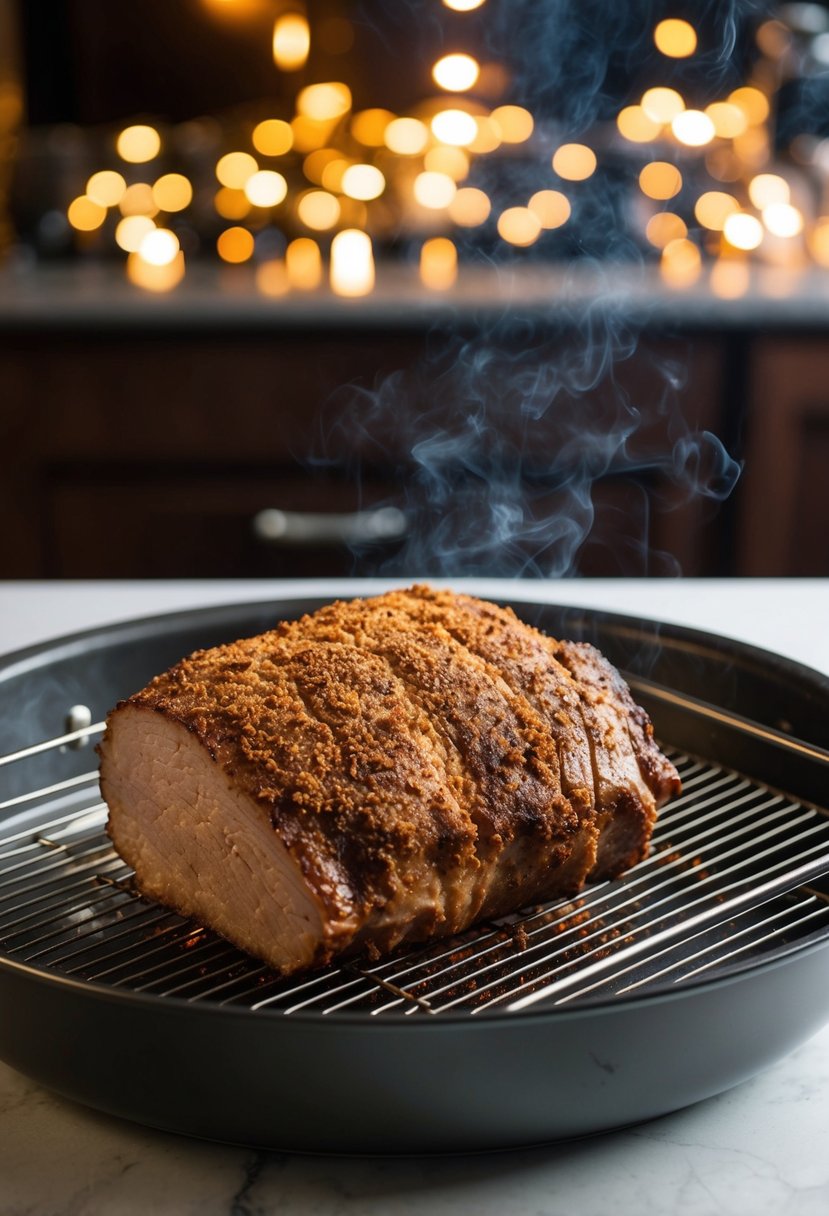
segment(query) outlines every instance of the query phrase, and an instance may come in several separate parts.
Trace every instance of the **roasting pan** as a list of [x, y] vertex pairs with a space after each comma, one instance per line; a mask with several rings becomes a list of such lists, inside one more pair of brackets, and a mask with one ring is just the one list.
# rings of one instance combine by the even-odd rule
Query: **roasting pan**
[[107, 1112], [175, 1132], [267, 1149], [349, 1153], [453, 1152], [513, 1147], [583, 1135], [658, 1116], [726, 1089], [764, 1068], [818, 1029], [829, 1016], [829, 679], [795, 663], [742, 644], [687, 629], [602, 612], [518, 602], [512, 605], [520, 617], [555, 635], [593, 641], [624, 671], [684, 778], [684, 794], [662, 812], [650, 857], [620, 880], [595, 885], [576, 899], [531, 908], [449, 940], [285, 980], [197, 925], [139, 898], [105, 835], [94, 749], [106, 710], [189, 651], [255, 633], [320, 606], [323, 600], [301, 599], [190, 611], [99, 629], [22, 651], [0, 663], [0, 1058], [56, 1092]]

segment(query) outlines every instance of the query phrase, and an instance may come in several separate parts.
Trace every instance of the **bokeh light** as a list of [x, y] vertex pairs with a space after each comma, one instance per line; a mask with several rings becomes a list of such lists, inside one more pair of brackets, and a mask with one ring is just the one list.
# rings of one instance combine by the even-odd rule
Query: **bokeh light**
[[142, 259], [155, 266], [164, 266], [174, 261], [180, 249], [180, 244], [177, 236], [171, 231], [167, 229], [154, 228], [146, 233], [140, 243], [138, 251]]
[[353, 162], [338, 156], [325, 164], [319, 176], [319, 182], [325, 190], [331, 193], [338, 193], [342, 191], [345, 173], [351, 166]]
[[[330, 164], [345, 159], [340, 151], [335, 148], [327, 147], [312, 151], [303, 160], [303, 172], [308, 180], [321, 185], [325, 171]], [[345, 161], [345, 167], [353, 162]]]
[[313, 290], [321, 284], [323, 271], [321, 252], [316, 242], [312, 238], [300, 237], [290, 242], [285, 253], [285, 261], [288, 278], [292, 286], [300, 290]]
[[354, 199], [366, 201], [377, 198], [383, 193], [386, 184], [384, 175], [379, 168], [369, 164], [355, 164], [348, 167], [342, 175], [342, 192]]
[[433, 290], [448, 290], [456, 282], [458, 271], [457, 251], [453, 241], [444, 237], [438, 237], [425, 241], [421, 249], [419, 267], [421, 280], [425, 286]]
[[668, 162], [656, 161], [644, 166], [639, 175], [639, 184], [642, 191], [646, 196], [656, 200], [667, 200], [673, 198], [680, 192], [683, 182], [680, 170], [674, 165]]
[[384, 140], [386, 147], [399, 155], [419, 155], [429, 142], [429, 133], [427, 127], [417, 119], [409, 117], [401, 117], [389, 123], [384, 133]]
[[481, 189], [474, 187], [464, 187], [456, 191], [448, 206], [448, 213], [453, 222], [462, 227], [474, 227], [484, 223], [489, 217], [491, 210], [491, 202], [487, 194]]
[[562, 226], [570, 218], [571, 212], [570, 202], [564, 194], [555, 190], [541, 190], [532, 195], [528, 203], [528, 207], [538, 218], [542, 228], [551, 230]]
[[324, 146], [328, 139], [332, 126], [331, 121], [319, 121], [305, 115], [297, 115], [291, 121], [291, 130], [295, 149], [299, 152], [307, 152]]
[[457, 109], [451, 109], [438, 112], [431, 120], [431, 129], [436, 138], [446, 144], [463, 147], [473, 142], [477, 133], [477, 124], [475, 118], [465, 111]]
[[223, 186], [216, 194], [214, 198], [215, 211], [223, 218], [230, 220], [241, 220], [250, 214], [251, 204], [243, 190]]
[[244, 192], [248, 200], [255, 206], [266, 208], [276, 206], [286, 198], [288, 188], [286, 180], [282, 174], [269, 170], [260, 170], [245, 181]]
[[374, 287], [375, 273], [372, 242], [367, 233], [356, 229], [345, 229], [335, 236], [331, 244], [330, 278], [331, 288], [336, 294], [347, 297], [356, 297], [368, 294]]
[[216, 164], [216, 177], [222, 185], [235, 189], [243, 189], [249, 178], [258, 171], [259, 167], [255, 158], [248, 153], [241, 151], [232, 151], [222, 156]]
[[691, 286], [700, 276], [702, 264], [700, 250], [692, 241], [681, 237], [671, 241], [663, 248], [660, 263], [660, 271], [663, 279], [668, 286], [681, 289]]
[[119, 221], [115, 233], [115, 240], [119, 247], [127, 252], [137, 252], [143, 240], [147, 234], [154, 230], [156, 226], [154, 220], [147, 216], [134, 215], [125, 217]]
[[671, 123], [672, 132], [678, 141], [690, 147], [701, 147], [708, 143], [714, 138], [716, 133], [713, 121], [705, 112], [697, 110], [685, 110], [673, 119]]
[[566, 180], [577, 181], [585, 180], [593, 174], [597, 166], [596, 156], [592, 149], [580, 143], [569, 143], [561, 146], [557, 149], [552, 158], [552, 167], [558, 176]]
[[497, 123], [491, 116], [483, 115], [476, 115], [476, 122], [477, 129], [475, 138], [468, 146], [469, 151], [478, 154], [485, 154], [493, 151], [499, 147], [503, 141], [501, 131]]
[[416, 200], [423, 208], [439, 210], [448, 207], [457, 192], [457, 188], [453, 179], [446, 174], [430, 171], [424, 171], [415, 178], [413, 185], [413, 192]]
[[723, 232], [726, 239], [734, 248], [749, 251], [757, 248], [763, 240], [763, 227], [759, 220], [752, 214], [742, 211], [731, 213], [724, 221]]
[[802, 232], [804, 225], [803, 215], [797, 208], [786, 202], [777, 202], [769, 205], [763, 209], [762, 216], [763, 224], [772, 235], [784, 238], [793, 238]]
[[521, 247], [526, 247], [535, 243], [542, 232], [542, 224], [535, 212], [526, 207], [514, 207], [501, 212], [497, 222], [497, 229], [500, 236], [510, 244]]
[[184, 175], [177, 173], [170, 173], [161, 176], [152, 184], [152, 194], [153, 200], [158, 209], [170, 213], [178, 212], [187, 208], [192, 201], [193, 191], [191, 183]]
[[174, 289], [183, 279], [185, 272], [185, 262], [183, 253], [179, 251], [172, 261], [159, 265], [149, 262], [137, 252], [131, 252], [127, 260], [126, 271], [128, 280], [136, 286], [148, 291], [163, 293]]
[[646, 236], [649, 242], [657, 248], [663, 249], [673, 241], [681, 239], [687, 236], [687, 227], [683, 219], [677, 214], [670, 212], [660, 212], [650, 218], [646, 226]]
[[254, 250], [254, 238], [248, 230], [242, 227], [234, 226], [223, 231], [219, 236], [217, 242], [217, 250], [221, 260], [234, 264], [239, 264], [247, 261], [252, 257]]
[[729, 103], [738, 107], [744, 114], [749, 124], [754, 125], [761, 125], [769, 115], [770, 109], [768, 98], [757, 88], [750, 86], [735, 89], [727, 99]]
[[296, 71], [305, 66], [310, 48], [310, 29], [306, 17], [301, 13], [289, 12], [280, 15], [275, 22], [272, 39], [272, 51], [275, 64], [283, 71]]
[[470, 167], [469, 157], [463, 148], [443, 145], [438, 145], [427, 152], [424, 158], [424, 168], [427, 170], [446, 174], [456, 182], [465, 179], [468, 175]]
[[280, 258], [274, 258], [263, 262], [256, 268], [255, 276], [256, 286], [260, 293], [271, 298], [277, 298], [288, 294], [292, 287], [285, 261]]
[[384, 146], [386, 129], [396, 116], [390, 111], [380, 108], [371, 108], [359, 112], [352, 117], [351, 124], [351, 133], [356, 140], [365, 146], [378, 148]]
[[655, 87], [647, 90], [642, 96], [641, 107], [648, 118], [661, 125], [666, 125], [684, 111], [685, 103], [682, 97], [676, 90], [666, 87]]
[[161, 147], [161, 140], [158, 131], [151, 126], [138, 124], [128, 127], [121, 131], [117, 138], [116, 145], [117, 152], [122, 159], [130, 163], [144, 163], [153, 159], [158, 155]]
[[324, 122], [339, 118], [350, 109], [352, 102], [351, 92], [348, 86], [341, 82], [323, 82], [309, 85], [302, 89], [297, 97], [296, 104], [298, 113], [318, 122]]
[[736, 198], [726, 192], [716, 191], [710, 191], [702, 194], [696, 201], [694, 212], [698, 221], [702, 226], [714, 231], [722, 231], [728, 217], [741, 209]]
[[477, 81], [480, 71], [480, 67], [476, 59], [466, 53], [452, 53], [442, 57], [436, 62], [432, 70], [433, 79], [438, 86], [448, 91], [461, 92], [470, 89]]
[[149, 183], [137, 182], [130, 185], [124, 192], [118, 204], [119, 209], [122, 215], [156, 215], [159, 209], [154, 198], [152, 187]]
[[744, 111], [738, 106], [728, 102], [715, 102], [706, 107], [705, 112], [713, 124], [716, 135], [721, 138], [732, 139], [744, 133], [748, 126], [748, 119]]
[[746, 294], [750, 285], [750, 268], [746, 261], [732, 257], [721, 257], [712, 265], [709, 277], [709, 285], [714, 295], [723, 299], [737, 299]]
[[293, 132], [289, 123], [283, 120], [273, 118], [263, 120], [255, 126], [252, 135], [252, 142], [257, 151], [263, 155], [272, 156], [279, 156], [289, 152], [293, 145]]
[[94, 202], [107, 208], [118, 204], [127, 188], [127, 184], [124, 178], [120, 173], [109, 170], [103, 170], [92, 175], [86, 185], [86, 195]]
[[754, 206], [761, 210], [773, 204], [784, 203], [790, 203], [790, 188], [788, 182], [778, 175], [765, 173], [754, 176], [748, 186], [749, 197]]
[[329, 230], [337, 224], [340, 218], [340, 204], [335, 196], [326, 191], [318, 190], [313, 190], [306, 193], [299, 198], [297, 205], [297, 213], [303, 224], [312, 229], [319, 231]]
[[521, 143], [529, 139], [533, 132], [534, 126], [534, 119], [530, 112], [524, 108], [516, 105], [502, 105], [493, 110], [490, 116], [491, 120], [495, 123], [500, 135], [501, 140], [506, 143]]
[[685, 20], [671, 18], [660, 21], [654, 29], [654, 41], [657, 48], [662, 54], [672, 58], [685, 58], [693, 54], [697, 47], [697, 36], [693, 26]]
[[809, 247], [813, 257], [820, 266], [829, 267], [829, 216], [820, 216], [816, 222], [809, 236]]
[[617, 126], [620, 133], [628, 141], [640, 143], [652, 142], [660, 133], [662, 124], [650, 117], [641, 105], [631, 105], [622, 109], [617, 117]]
[[98, 229], [103, 223], [107, 215], [107, 208], [85, 194], [74, 199], [70, 204], [67, 210], [67, 217], [72, 227], [78, 231], [90, 232]]

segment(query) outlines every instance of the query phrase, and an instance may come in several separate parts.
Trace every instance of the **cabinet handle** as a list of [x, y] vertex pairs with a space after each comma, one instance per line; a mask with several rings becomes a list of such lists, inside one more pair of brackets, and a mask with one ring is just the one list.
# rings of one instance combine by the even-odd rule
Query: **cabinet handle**
[[353, 513], [324, 513], [283, 511], [277, 508], [267, 508], [260, 511], [252, 518], [252, 529], [258, 540], [277, 546], [322, 545], [348, 545], [380, 541], [390, 541], [402, 538], [407, 533], [408, 523], [406, 515], [397, 508], [387, 506]]

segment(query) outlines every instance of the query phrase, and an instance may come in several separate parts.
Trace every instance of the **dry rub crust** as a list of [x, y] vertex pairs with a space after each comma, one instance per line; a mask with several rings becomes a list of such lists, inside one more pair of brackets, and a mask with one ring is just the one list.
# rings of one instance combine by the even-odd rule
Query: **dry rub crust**
[[[325, 961], [348, 944], [386, 950], [401, 940], [455, 932], [483, 917], [498, 915], [538, 899], [576, 892], [588, 878], [613, 875], [645, 854], [657, 805], [679, 787], [677, 773], [653, 743], [651, 726], [616, 673], [593, 648], [556, 642], [519, 621], [512, 612], [469, 597], [417, 587], [368, 600], [337, 603], [261, 636], [194, 653], [123, 704], [152, 711], [186, 728], [223, 772], [267, 818], [333, 927], [349, 925], [350, 944], [333, 930], [315, 961]], [[433, 893], [411, 922], [402, 926], [393, 909], [407, 907], [407, 893], [426, 882]]]

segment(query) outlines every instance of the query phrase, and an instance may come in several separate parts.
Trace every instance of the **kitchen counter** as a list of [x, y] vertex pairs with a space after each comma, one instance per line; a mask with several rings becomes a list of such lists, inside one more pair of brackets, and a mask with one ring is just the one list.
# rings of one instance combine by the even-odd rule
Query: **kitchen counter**
[[721, 331], [770, 328], [824, 331], [829, 320], [829, 276], [823, 268], [753, 264], [744, 280], [722, 286], [708, 266], [695, 282], [676, 287], [665, 283], [656, 265], [520, 262], [502, 266], [464, 265], [456, 283], [446, 291], [424, 289], [415, 268], [395, 262], [379, 261], [375, 289], [364, 297], [342, 298], [323, 285], [315, 290], [269, 295], [257, 288], [254, 265], [229, 266], [195, 261], [178, 287], [165, 294], [144, 291], [128, 282], [120, 260], [36, 265], [24, 262], [0, 271], [0, 324], [4, 331], [57, 329], [107, 331], [133, 327], [160, 328], [166, 331], [216, 329], [248, 333], [257, 328], [271, 332], [301, 328], [423, 329], [439, 323], [463, 326], [466, 321], [501, 317], [506, 307], [538, 320], [567, 327], [598, 307], [616, 310], [636, 324]]
[[[0, 1213], [4, 1216], [74, 1216], [191, 1213], [201, 1216], [267, 1216], [271, 1213], [299, 1213], [317, 1216], [411, 1216], [419, 1212], [431, 1216], [598, 1216], [680, 1212], [684, 1215], [818, 1216], [829, 1210], [829, 1024], [819, 1034], [763, 1074], [718, 1097], [644, 1125], [566, 1145], [476, 1157], [389, 1159], [312, 1158], [205, 1144], [146, 1129], [90, 1111], [52, 1095], [0, 1063]], [[481, 594], [599, 606], [718, 631], [778, 651], [829, 673], [829, 580], [511, 583], [477, 580], [465, 585]], [[365, 593], [386, 584], [364, 583], [0, 583], [0, 648], [7, 650], [78, 629], [160, 611], [213, 603], [304, 595]]]

